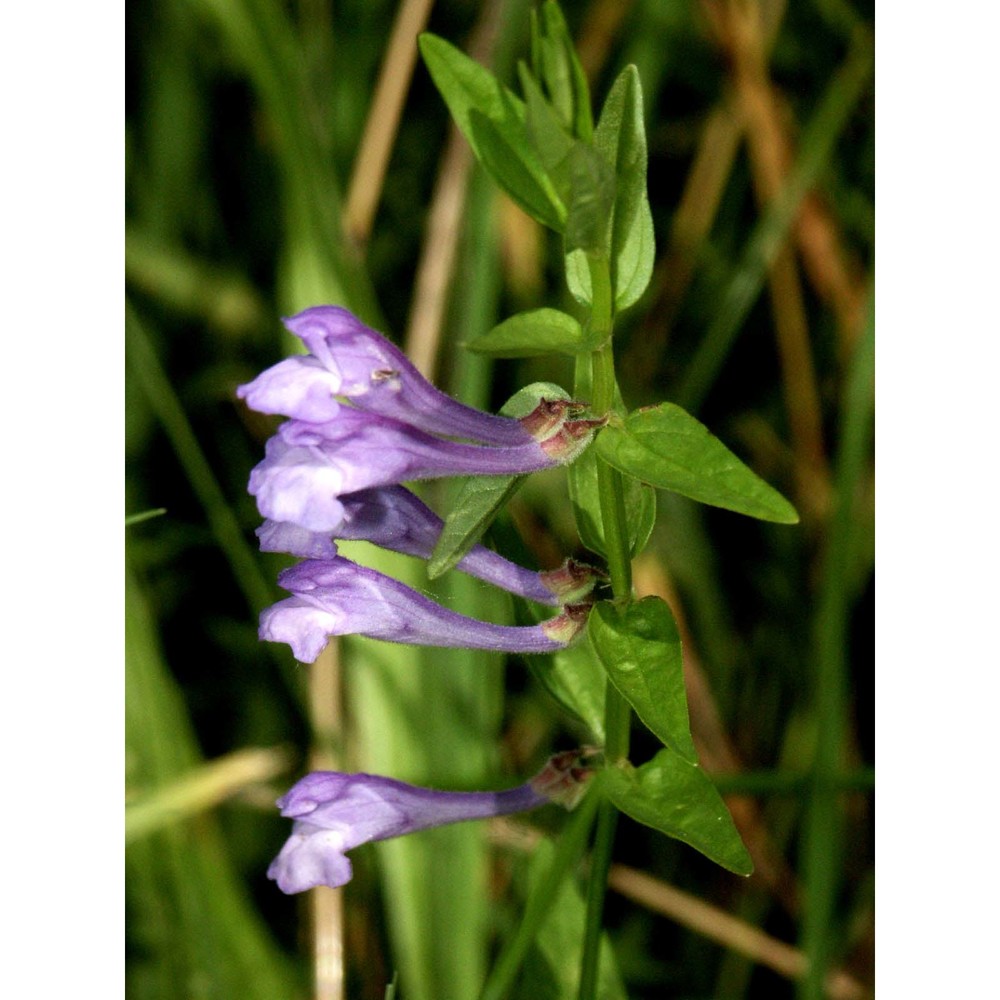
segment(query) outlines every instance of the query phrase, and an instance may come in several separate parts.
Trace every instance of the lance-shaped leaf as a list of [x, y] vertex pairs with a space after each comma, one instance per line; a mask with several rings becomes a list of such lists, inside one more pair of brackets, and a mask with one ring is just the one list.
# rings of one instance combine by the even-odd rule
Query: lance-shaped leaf
[[648, 597], [621, 610], [609, 602], [598, 603], [589, 619], [588, 630], [591, 641], [612, 683], [633, 707], [641, 720], [665, 745], [693, 764], [698, 764], [690, 730], [679, 633], [669, 606], [658, 597]]
[[532, 67], [535, 78], [543, 82], [551, 103], [569, 132], [585, 142], [591, 142], [593, 131], [589, 87], [572, 38], [558, 4], [552, 0], [547, 0], [540, 8], [531, 12], [531, 45]]
[[701, 769], [668, 747], [660, 751], [652, 760], [637, 769], [628, 764], [606, 769], [601, 775], [602, 787], [609, 798], [620, 810], [635, 820], [660, 831], [691, 846], [722, 866], [740, 875], [750, 875], [753, 870], [753, 863], [725, 805], [714, 785]]
[[[635, 303], [646, 289], [651, 276], [655, 253], [653, 227], [646, 189], [647, 155], [641, 86], [636, 68], [629, 65], [619, 76], [607, 98], [594, 134], [594, 144], [604, 160], [611, 166], [616, 181], [609, 251], [616, 308], [622, 310]], [[591, 300], [590, 274], [585, 254], [567, 245], [566, 274], [571, 293], [580, 301], [589, 304]]]
[[498, 476], [494, 477], [470, 477], [464, 481], [452, 509], [445, 519], [444, 525], [427, 567], [428, 578], [434, 580], [452, 568], [479, 542], [492, 522], [523, 483], [525, 476]]
[[793, 506], [745, 465], [695, 418], [674, 403], [663, 403], [656, 406], [644, 407], [630, 414], [622, 427], [607, 426], [598, 436], [595, 447], [600, 457], [619, 470], [653, 486], [674, 491], [695, 500], [767, 521], [786, 524], [798, 523], [798, 516]]
[[646, 181], [647, 167], [647, 152], [644, 126], [642, 93], [638, 73], [634, 66], [628, 66], [622, 72], [613, 86], [605, 102], [594, 136], [595, 146], [613, 167], [617, 182], [612, 233], [612, 264], [613, 276], [617, 269], [617, 256], [637, 222], [641, 208], [647, 201]]
[[562, 232], [566, 211], [532, 148], [525, 123], [525, 108], [523, 103], [488, 71], [442, 38], [425, 32], [418, 40], [419, 48], [430, 73], [458, 126], [469, 142], [477, 158], [498, 184], [530, 215], [556, 231]]
[[564, 232], [565, 250], [580, 249], [587, 253], [606, 255], [608, 251], [612, 210], [615, 194], [615, 175], [607, 159], [592, 145], [576, 139], [565, 129], [556, 112], [545, 98], [537, 82], [523, 64], [519, 67], [522, 86], [526, 96], [526, 121], [528, 134], [538, 157], [567, 211]]
[[579, 322], [569, 314], [553, 308], [542, 308], [517, 314], [495, 326], [490, 332], [465, 344], [470, 350], [495, 357], [510, 358], [538, 356], [554, 353], [560, 353], [573, 355], [592, 351], [599, 345], [589, 342]]

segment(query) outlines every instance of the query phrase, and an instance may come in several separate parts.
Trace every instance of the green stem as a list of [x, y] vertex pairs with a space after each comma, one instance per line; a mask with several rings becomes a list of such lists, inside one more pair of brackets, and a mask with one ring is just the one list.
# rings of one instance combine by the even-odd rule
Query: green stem
[[[587, 895], [587, 909], [579, 993], [580, 1000], [596, 1000], [604, 899], [619, 811], [609, 800], [603, 800], [600, 807]], [[612, 347], [613, 305], [609, 263], [593, 256], [589, 261], [592, 291], [592, 309], [590, 331], [602, 345], [591, 357], [592, 408], [595, 414], [613, 413], [616, 405], [616, 383]], [[625, 603], [631, 599], [632, 581], [622, 475], [597, 457], [598, 486], [606, 554], [615, 602]], [[605, 690], [605, 750], [608, 764], [613, 765], [628, 758], [631, 711], [629, 705], [609, 680]]]
[[833, 783], [842, 762], [847, 721], [847, 683], [849, 665], [846, 656], [850, 607], [847, 603], [849, 564], [855, 522], [854, 501], [857, 484], [863, 475], [871, 439], [874, 398], [874, 301], [871, 297], [865, 334], [856, 349], [844, 392], [840, 446], [837, 458], [835, 503], [828, 538], [815, 624], [816, 674], [815, 708], [818, 727], [811, 793], [803, 827], [802, 870], [803, 894], [810, 904], [804, 915], [801, 934], [802, 950], [808, 958], [808, 975], [799, 983], [799, 1000], [820, 1000], [825, 994], [826, 973], [836, 938], [835, 905], [840, 885], [843, 844], [843, 815]]
[[514, 935], [506, 945], [494, 966], [480, 996], [480, 1000], [502, 1000], [510, 991], [529, 949], [536, 937], [540, 926], [557, 898], [559, 888], [572, 867], [580, 859], [600, 798], [592, 792], [583, 799], [559, 839], [548, 871], [535, 883], [530, 892], [522, 921]]

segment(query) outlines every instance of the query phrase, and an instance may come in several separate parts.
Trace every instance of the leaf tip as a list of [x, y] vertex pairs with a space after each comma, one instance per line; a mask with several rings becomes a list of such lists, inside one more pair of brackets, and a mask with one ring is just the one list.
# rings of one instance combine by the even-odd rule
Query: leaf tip
[[776, 506], [776, 510], [771, 519], [775, 523], [787, 525], [794, 525], [799, 524], [801, 519], [797, 510], [792, 504], [779, 494], [781, 504]]

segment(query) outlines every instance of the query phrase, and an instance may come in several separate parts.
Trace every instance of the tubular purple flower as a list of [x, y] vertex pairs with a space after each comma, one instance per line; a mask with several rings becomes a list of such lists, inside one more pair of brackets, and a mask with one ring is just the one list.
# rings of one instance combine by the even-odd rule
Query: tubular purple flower
[[262, 640], [288, 643], [299, 662], [313, 663], [331, 635], [358, 634], [387, 641], [428, 646], [486, 649], [522, 653], [552, 652], [567, 647], [585, 626], [589, 608], [583, 604], [566, 607], [560, 615], [534, 626], [510, 626], [487, 623], [447, 609], [392, 578], [339, 556], [328, 560], [307, 560], [281, 572], [277, 582], [294, 595], [265, 610], [261, 615], [259, 635]]
[[[343, 510], [342, 522], [331, 532], [336, 539], [368, 541], [383, 548], [424, 559], [430, 559], [443, 527], [443, 520], [409, 490], [399, 484], [344, 494], [338, 498]], [[580, 600], [585, 593], [582, 573], [574, 571], [583, 564], [569, 562], [558, 570], [547, 573], [534, 572], [518, 565], [482, 545], [476, 545], [456, 566], [460, 571], [528, 599], [553, 606]], [[310, 532], [292, 525], [266, 521], [257, 531], [262, 551], [285, 552], [304, 558], [331, 559], [338, 551], [329, 533]]]
[[500, 792], [451, 792], [431, 790], [376, 775], [317, 772], [305, 776], [277, 802], [283, 816], [294, 819], [293, 832], [269, 868], [268, 875], [285, 893], [298, 893], [319, 885], [338, 887], [352, 879], [352, 865], [345, 852], [364, 843], [375, 842], [442, 825], [529, 810], [555, 800], [570, 808], [581, 795], [589, 775], [576, 751], [554, 756], [538, 776], [522, 786]]
[[348, 399], [361, 410], [415, 424], [432, 433], [469, 439], [496, 446], [514, 447], [532, 442], [531, 436], [517, 419], [485, 413], [458, 402], [430, 384], [395, 345], [340, 306], [316, 306], [283, 320], [285, 326], [303, 341], [310, 354], [285, 359], [236, 391], [238, 396], [258, 412], [275, 413], [310, 422], [322, 422], [335, 418], [341, 408], [335, 396]]
[[407, 481], [458, 475], [518, 475], [559, 464], [534, 440], [516, 447], [494, 448], [443, 440], [396, 420], [343, 407], [335, 420], [320, 424], [291, 420], [281, 425], [266, 446], [265, 459], [252, 470], [248, 488], [263, 516], [272, 520], [292, 522], [311, 531], [323, 532], [335, 530], [344, 518], [340, 494]]

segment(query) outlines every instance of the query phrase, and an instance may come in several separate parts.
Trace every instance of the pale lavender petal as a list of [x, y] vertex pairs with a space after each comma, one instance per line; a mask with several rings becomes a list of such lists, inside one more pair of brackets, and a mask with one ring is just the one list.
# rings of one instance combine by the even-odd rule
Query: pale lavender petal
[[290, 522], [279, 522], [268, 519], [256, 531], [262, 552], [286, 553], [303, 558], [328, 559], [337, 555], [337, 547], [328, 532], [314, 532]]
[[288, 358], [266, 370], [251, 382], [237, 388], [237, 396], [245, 401], [250, 408], [262, 413], [289, 415], [305, 421], [320, 422], [332, 419], [337, 415], [341, 405], [335, 398], [339, 391], [339, 380], [314, 357], [306, 355]]
[[267, 870], [267, 877], [277, 882], [281, 890], [289, 895], [322, 885], [336, 888], [349, 882], [352, 876], [352, 864], [346, 856], [342, 831], [326, 829], [306, 823], [295, 823], [291, 835]]
[[314, 663], [332, 635], [346, 634], [342, 628], [343, 616], [297, 597], [280, 600], [261, 614], [258, 634], [261, 641], [282, 642], [288, 644], [297, 660], [302, 663]]
[[343, 508], [337, 497], [341, 490], [343, 477], [339, 468], [330, 464], [322, 450], [314, 447], [290, 446], [277, 434], [266, 443], [265, 459], [250, 472], [248, 492], [256, 497], [258, 509], [264, 517], [273, 521], [292, 523], [314, 532], [331, 531], [343, 518]]
[[[423, 377], [403, 353], [385, 337], [368, 327], [343, 307], [319, 306], [307, 309], [283, 321], [287, 328], [302, 339], [311, 353], [332, 375], [336, 393], [348, 398], [361, 409], [413, 423], [430, 432], [480, 441], [485, 444], [514, 447], [532, 439], [517, 420], [480, 411], [460, 403], [439, 390]], [[309, 420], [298, 412], [281, 411], [290, 416]]]

